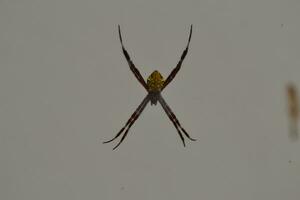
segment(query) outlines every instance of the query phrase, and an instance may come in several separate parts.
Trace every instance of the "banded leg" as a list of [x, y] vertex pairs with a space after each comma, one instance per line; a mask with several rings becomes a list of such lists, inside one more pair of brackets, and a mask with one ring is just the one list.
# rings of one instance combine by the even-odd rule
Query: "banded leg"
[[[125, 129], [126, 129], [126, 130], [119, 143], [113, 148], [115, 149], [119, 146], [126, 136], [130, 128], [140, 115], [146, 106], [150, 99], [148, 94], [143, 100], [142, 102], [131, 116], [126, 123], [124, 127], [117, 133], [115, 137], [110, 140], [103, 142], [104, 143], [108, 143], [113, 141], [118, 138]], [[127, 129], [126, 128], [127, 126]]]
[[121, 32], [120, 27], [120, 25], [118, 25], [119, 36], [122, 47], [122, 50], [125, 57], [131, 70], [134, 74], [138, 81], [142, 84], [144, 88], [148, 91], [148, 87], [145, 81], [139, 71], [135, 66], [132, 61], [128, 53], [123, 44]]
[[127, 135], [131, 127], [140, 115], [146, 106], [149, 101], [147, 101], [141, 108], [138, 114], [139, 115], [136, 115], [132, 121], [128, 126], [120, 141], [119, 142], [113, 149], [114, 150], [122, 143], [124, 139]]
[[190, 27], [190, 32], [188, 42], [186, 47], [181, 56], [181, 58], [176, 67], [175, 67], [167, 78], [161, 90], [162, 91], [174, 78], [180, 69], [183, 61], [186, 56], [188, 52], [190, 42], [192, 34], [192, 24]]
[[196, 141], [196, 139], [191, 138], [189, 134], [186, 131], [181, 125], [177, 118], [171, 109], [165, 101], [161, 95], [160, 94], [159, 101], [167, 114], [173, 123], [174, 125], [174, 122], [177, 126], [174, 127], [177, 129], [178, 132], [178, 126], [181, 130], [186, 136], [187, 137], [192, 141]]
[[173, 119], [171, 115], [165, 105], [163, 104], [159, 101], [161, 104], [163, 108], [170, 120], [173, 124], [177, 131], [183, 143], [184, 147], [186, 146], [185, 143], [184, 137], [183, 136], [179, 128], [176, 123]]

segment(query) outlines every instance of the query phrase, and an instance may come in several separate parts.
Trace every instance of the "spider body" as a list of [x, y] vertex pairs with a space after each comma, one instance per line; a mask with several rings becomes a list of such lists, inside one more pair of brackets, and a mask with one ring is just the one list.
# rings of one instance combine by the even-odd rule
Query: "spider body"
[[160, 73], [160, 72], [156, 70], [148, 77], [147, 81], [148, 91], [153, 92], [157, 92], [161, 91], [162, 87], [163, 89], [164, 82], [165, 82], [163, 77]]
[[287, 89], [288, 105], [289, 116], [290, 126], [290, 130], [289, 135], [291, 139], [298, 139], [298, 131], [297, 122], [299, 118], [300, 113], [298, 99], [297, 89], [295, 85], [291, 83], [290, 82], [287, 86], [286, 91]]
[[155, 71], [151, 73], [147, 80], [147, 83], [151, 105], [156, 105], [159, 98], [159, 95], [164, 83], [164, 79], [162, 75], [156, 69]]
[[123, 44], [121, 33], [120, 26], [118, 26], [119, 36], [122, 48], [123, 53], [126, 59], [131, 70], [141, 85], [145, 88], [148, 93], [136, 110], [131, 116], [128, 120], [123, 128], [117, 133], [115, 137], [109, 140], [102, 143], [108, 143], [113, 141], [116, 139], [124, 132], [119, 143], [112, 149], [116, 149], [122, 142], [127, 135], [131, 127], [143, 111], [146, 106], [150, 101], [152, 105], [156, 105], [158, 101], [163, 108], [168, 117], [175, 127], [185, 147], [185, 142], [183, 134], [190, 140], [195, 141], [195, 139], [191, 138], [189, 135], [181, 125], [177, 118], [162, 96], [161, 93], [168, 84], [172, 81], [179, 70], [185, 57], [187, 54], [192, 33], [192, 26], [191, 24], [189, 37], [187, 45], [181, 56], [180, 60], [176, 66], [169, 75], [165, 81], [159, 71], [155, 70], [147, 79], [147, 84], [145, 81], [137, 68], [136, 68]]
[[157, 105], [157, 102], [159, 99], [160, 92], [149, 92], [149, 98], [152, 106], [153, 105]]

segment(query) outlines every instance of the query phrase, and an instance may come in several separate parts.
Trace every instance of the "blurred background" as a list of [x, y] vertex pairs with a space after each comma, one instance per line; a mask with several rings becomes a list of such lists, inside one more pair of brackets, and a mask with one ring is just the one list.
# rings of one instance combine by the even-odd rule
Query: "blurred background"
[[[296, 137], [289, 137], [290, 125], [286, 87], [289, 82], [300, 88], [300, 2], [293, 0], [211, 0], [193, 1], [161, 0], [145, 1], [129, 0], [123, 1], [109, 0], [57, 0], [49, 1], [43, 0], [11, 1], [1, 0], [0, 5], [0, 200], [45, 200], [120, 199], [124, 200], [141, 199], [204, 199], [208, 200], [227, 199], [298, 200], [300, 195], [300, 144]], [[132, 59], [145, 79], [153, 70], [159, 70], [165, 78], [176, 65], [187, 42], [190, 23], [194, 27], [189, 52], [176, 78], [163, 92], [163, 96], [189, 134], [198, 140], [193, 142], [188, 141], [185, 149], [176, 131], [161, 107], [148, 105], [140, 117], [132, 127], [127, 137], [117, 150], [111, 151], [116, 143], [102, 144], [105, 140], [111, 139], [121, 128], [147, 93], [132, 74], [122, 53], [117, 30], [117, 24], [121, 25], [124, 43]]]

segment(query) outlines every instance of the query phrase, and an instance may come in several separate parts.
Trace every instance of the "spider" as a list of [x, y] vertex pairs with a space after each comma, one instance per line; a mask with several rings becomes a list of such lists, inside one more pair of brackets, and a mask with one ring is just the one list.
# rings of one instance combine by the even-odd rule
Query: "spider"
[[289, 122], [290, 120], [290, 133], [289, 135], [291, 139], [298, 139], [297, 120], [298, 122], [300, 112], [299, 107], [298, 98], [297, 89], [295, 85], [291, 83], [289, 83], [286, 87], [287, 96], [288, 100]]
[[122, 35], [121, 36], [120, 24], [118, 27], [119, 37], [123, 53], [126, 59], [131, 70], [141, 85], [145, 88], [148, 93], [141, 103], [135, 111], [128, 120], [124, 127], [115, 135], [115, 137], [109, 140], [102, 143], [108, 143], [113, 141], [116, 139], [124, 132], [124, 133], [119, 142], [113, 149], [115, 149], [120, 145], [127, 135], [131, 127], [138, 118], [148, 103], [151, 102], [151, 105], [155, 105], [159, 102], [172, 123], [175, 127], [185, 147], [185, 142], [182, 131], [186, 137], [192, 141], [196, 141], [196, 139], [191, 138], [184, 128], [183, 128], [175, 115], [162, 96], [161, 93], [165, 88], [174, 78], [177, 73], [180, 69], [183, 61], [187, 54], [192, 34], [192, 24], [190, 27], [190, 31], [187, 45], [181, 56], [181, 57], [177, 65], [172, 71], [165, 81], [159, 71], [155, 70], [148, 78], [146, 83], [139, 71], [135, 66], [132, 61], [128, 53], [123, 44]]

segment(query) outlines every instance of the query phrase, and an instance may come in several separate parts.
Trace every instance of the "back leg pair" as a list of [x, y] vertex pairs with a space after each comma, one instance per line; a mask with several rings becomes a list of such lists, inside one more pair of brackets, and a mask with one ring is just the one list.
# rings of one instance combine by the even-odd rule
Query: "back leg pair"
[[159, 101], [163, 108], [165, 112], [168, 116], [171, 121], [175, 127], [182, 141], [184, 146], [185, 146], [185, 141], [183, 136], [181, 132], [182, 131], [185, 135], [188, 138], [192, 141], [196, 141], [196, 139], [191, 138], [184, 128], [183, 128], [175, 115], [171, 109], [165, 101], [163, 97], [160, 94]]
[[[150, 99], [149, 95], [147, 95], [143, 100], [142, 102], [131, 116], [128, 120], [125, 125], [116, 135], [113, 139], [103, 142], [104, 143], [108, 143], [113, 141], [118, 138], [125, 129], [126, 129], [126, 130], [123, 135], [121, 139], [117, 145], [113, 148], [113, 150], [117, 148], [123, 141], [124, 139], [127, 135], [129, 131], [129, 130], [134, 123], [140, 115], [146, 106]], [[126, 128], [127, 126], [127, 129]]]

